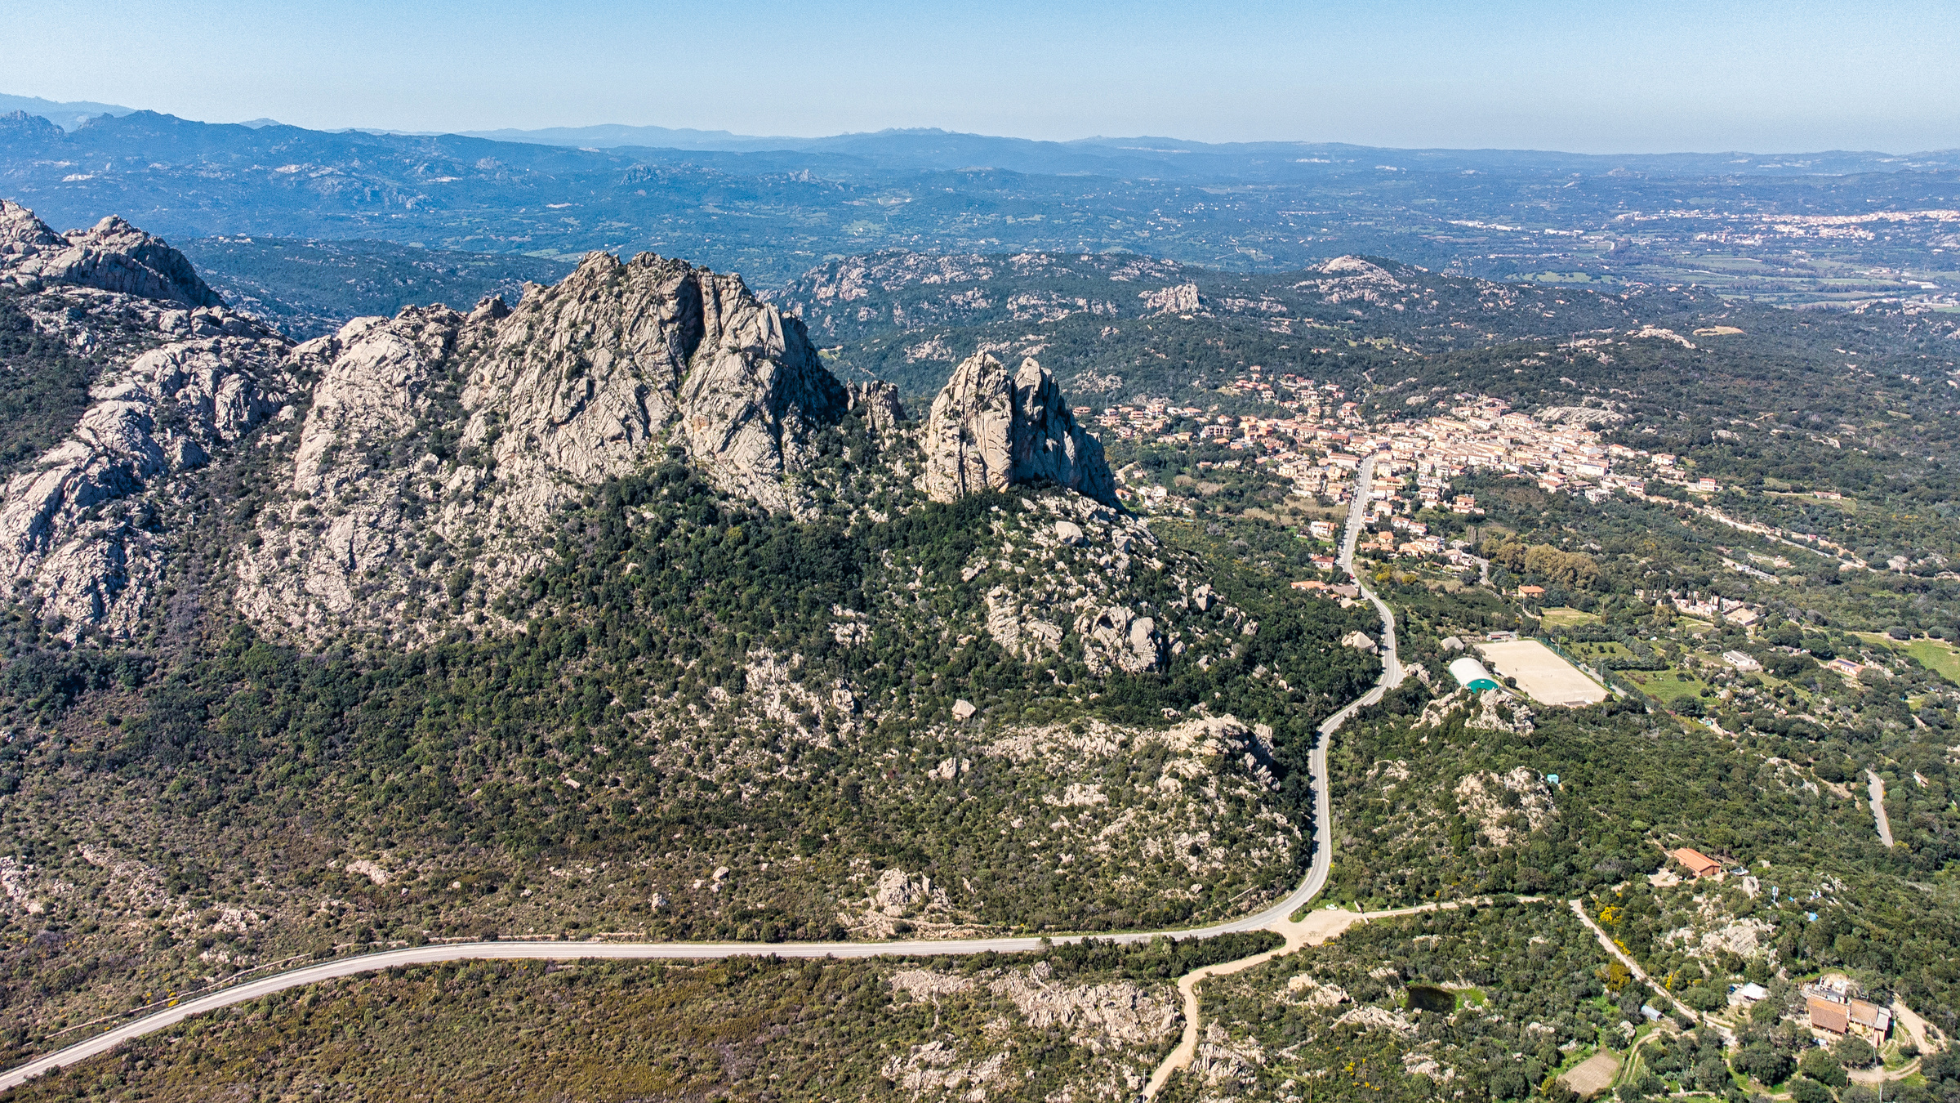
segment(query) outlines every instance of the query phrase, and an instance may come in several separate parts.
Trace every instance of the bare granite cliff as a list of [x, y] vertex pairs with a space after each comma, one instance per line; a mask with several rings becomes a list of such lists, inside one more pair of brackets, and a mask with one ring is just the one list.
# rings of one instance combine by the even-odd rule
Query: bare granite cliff
[[[909, 422], [890, 383], [842, 383], [823, 365], [799, 320], [756, 298], [739, 278], [646, 253], [629, 261], [595, 252], [557, 286], [530, 285], [515, 306], [491, 298], [467, 314], [438, 305], [352, 321], [334, 334], [296, 346], [222, 307], [180, 253], [118, 219], [59, 236], [22, 206], [0, 204], [0, 286], [42, 330], [106, 364], [70, 437], [9, 477], [0, 491], [0, 570], [70, 634], [135, 635], [161, 586], [175, 539], [168, 506], [184, 497], [179, 478], [217, 461], [246, 463], [271, 496], [241, 514], [242, 544], [227, 549], [232, 607], [272, 631], [314, 644], [352, 631], [410, 644], [497, 619], [495, 599], [553, 555], [561, 510], [599, 484], [681, 456], [721, 492], [768, 512], [812, 520], [829, 507], [817, 475], [835, 480], [846, 419], [880, 443], [853, 474], [907, 489], [941, 501], [1018, 484], [1053, 484], [1113, 508], [1114, 486], [1099, 444], [1076, 424], [1052, 376], [1031, 359], [1012, 374], [989, 355], [962, 364], [922, 425]], [[1113, 602], [1076, 627], [1123, 669], [1160, 665], [1164, 636], [1151, 620]], [[1037, 618], [1026, 629], [1030, 647], [1061, 629]], [[1015, 616], [1000, 606], [1001, 635]]]
[[544, 559], [553, 512], [588, 487], [641, 469], [675, 446], [720, 490], [769, 510], [804, 515], [815, 509], [801, 481], [814, 437], [856, 403], [882, 407], [874, 393], [849, 391], [820, 363], [799, 322], [756, 300], [738, 279], [647, 253], [628, 262], [597, 252], [554, 288], [532, 287], [514, 308], [492, 299], [467, 316], [442, 308], [411, 309], [394, 319], [361, 319], [306, 347], [327, 360], [300, 437], [285, 505], [261, 519], [261, 545], [241, 566], [240, 606], [255, 618], [316, 639], [353, 626], [411, 639], [439, 630], [443, 617], [478, 609]]
[[0, 199], [0, 288], [37, 329], [81, 357], [93, 368], [87, 403], [67, 437], [11, 472], [0, 486], [0, 575], [13, 580], [14, 597], [38, 609], [43, 622], [71, 639], [92, 628], [118, 637], [133, 634], [163, 575], [170, 542], [159, 529], [158, 512], [170, 503], [172, 479], [204, 466], [259, 426], [284, 402], [289, 381], [282, 367], [291, 344], [226, 309], [176, 249], [114, 217], [91, 229], [58, 235], [25, 207]]
[[114, 216], [106, 217], [91, 228], [57, 235], [30, 210], [9, 200], [0, 200], [0, 280], [31, 290], [47, 284], [70, 284], [146, 298], [175, 301], [190, 307], [223, 306], [222, 299], [204, 283], [186, 257], [163, 241]]
[[205, 465], [213, 452], [240, 439], [278, 408], [283, 396], [273, 390], [287, 346], [277, 339], [216, 338], [155, 348], [92, 390], [93, 400], [70, 437], [6, 483], [0, 505], [0, 567], [40, 599], [43, 618], [69, 628], [90, 625], [117, 636], [132, 633], [162, 572], [164, 551], [146, 521], [151, 512], [140, 496], [173, 476]]
[[1071, 489], [1106, 505], [1116, 505], [1114, 481], [1105, 461], [1101, 444], [1077, 425], [1051, 374], [1030, 357], [1012, 376], [992, 354], [979, 353], [960, 364], [934, 402], [922, 434], [928, 464], [921, 489], [937, 501], [951, 501], [968, 494], [1020, 484], [1047, 482]]

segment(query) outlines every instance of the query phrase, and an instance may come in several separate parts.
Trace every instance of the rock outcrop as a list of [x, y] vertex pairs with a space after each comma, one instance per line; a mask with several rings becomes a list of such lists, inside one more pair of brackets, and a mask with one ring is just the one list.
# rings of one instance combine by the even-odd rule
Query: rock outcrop
[[904, 423], [905, 416], [896, 385], [880, 380], [847, 384], [849, 409], [859, 414], [874, 433], [886, 435], [895, 433]]
[[1077, 619], [1076, 629], [1084, 639], [1085, 661], [1093, 673], [1104, 674], [1114, 669], [1133, 674], [1160, 669], [1167, 661], [1167, 644], [1154, 618], [1138, 615], [1126, 606], [1111, 606], [1086, 612]]
[[1207, 304], [1195, 283], [1188, 282], [1154, 291], [1139, 292], [1139, 296], [1146, 311], [1154, 315], [1170, 314], [1185, 315], [1194, 315], [1205, 312]]
[[753, 298], [737, 277], [703, 275], [700, 284], [703, 330], [680, 390], [677, 402], [691, 457], [723, 491], [755, 501], [770, 510], [802, 511], [806, 503], [786, 479], [804, 464], [814, 432], [841, 419], [851, 399], [843, 385], [821, 364], [800, 323]]
[[991, 354], [979, 353], [959, 365], [933, 404], [922, 434], [927, 466], [921, 489], [937, 501], [952, 501], [968, 494], [1020, 484], [1054, 483], [1113, 507], [1116, 502], [1114, 482], [1100, 444], [1077, 425], [1051, 374], [1030, 357], [1012, 376]]
[[30, 289], [47, 284], [70, 284], [146, 298], [173, 301], [189, 307], [221, 307], [222, 299], [204, 283], [186, 257], [159, 238], [144, 232], [115, 216], [106, 217], [91, 228], [58, 235], [28, 209], [8, 200], [0, 200], [0, 280]]
[[86, 625], [120, 636], [133, 631], [161, 574], [163, 559], [151, 527], [151, 508], [138, 497], [167, 478], [205, 465], [214, 451], [241, 438], [275, 410], [284, 396], [269, 390], [267, 381], [276, 379], [287, 348], [281, 340], [226, 338], [171, 344], [146, 353], [92, 389], [93, 401], [68, 439], [41, 456], [33, 468], [9, 479], [0, 501], [0, 568], [39, 597], [44, 619], [59, 620], [70, 636]]
[[[558, 511], [593, 486], [681, 455], [720, 491], [767, 511], [811, 519], [831, 497], [838, 441], [822, 439], [850, 416], [878, 442], [865, 460], [874, 479], [911, 480], [913, 446], [925, 453], [921, 488], [939, 501], [1023, 483], [1072, 489], [1087, 513], [1055, 521], [1043, 543], [1075, 548], [1115, 566], [1138, 534], [1108, 519], [1115, 488], [1099, 444], [1076, 424], [1052, 376], [1031, 358], [1012, 374], [986, 354], [961, 364], [922, 428], [907, 422], [896, 387], [878, 380], [844, 385], [822, 364], [800, 321], [755, 298], [738, 278], [646, 253], [628, 262], [597, 252], [556, 287], [529, 285], [518, 304], [486, 299], [468, 314], [437, 305], [351, 321], [334, 334], [293, 347], [224, 308], [179, 252], [116, 218], [63, 236], [17, 204], [0, 204], [0, 277], [18, 289], [34, 322], [79, 351], [126, 363], [107, 372], [72, 437], [8, 483], [0, 504], [0, 565], [72, 629], [133, 633], [162, 575], [169, 481], [231, 450], [304, 387], [304, 419], [258, 442], [277, 491], [260, 509], [237, 557], [233, 607], [273, 631], [315, 644], [351, 631], [409, 644], [439, 636], [455, 623], [496, 621], [494, 600], [550, 557]], [[1151, 618], [1109, 599], [1070, 611], [1099, 669], [1142, 671], [1164, 665], [1168, 638]], [[1069, 622], [1006, 589], [990, 601], [990, 630], [1007, 648], [1029, 657], [1057, 652]], [[139, 320], [142, 335], [105, 344], [96, 316]]]
[[[804, 515], [815, 508], [800, 481], [818, 434], [857, 404], [897, 425], [896, 396], [874, 388], [850, 392], [820, 363], [799, 322], [756, 300], [738, 279], [646, 253], [628, 262], [597, 252], [554, 288], [533, 287], [514, 308], [491, 299], [466, 316], [443, 308], [409, 309], [394, 319], [363, 319], [302, 348], [326, 361], [298, 447], [289, 504], [261, 521], [262, 545], [241, 568], [240, 606], [260, 619], [316, 639], [352, 625], [408, 638], [440, 629], [440, 613], [479, 608], [544, 559], [552, 513], [586, 487], [640, 470], [674, 445], [720, 490], [769, 510]], [[443, 437], [456, 439], [448, 455], [438, 448]]]

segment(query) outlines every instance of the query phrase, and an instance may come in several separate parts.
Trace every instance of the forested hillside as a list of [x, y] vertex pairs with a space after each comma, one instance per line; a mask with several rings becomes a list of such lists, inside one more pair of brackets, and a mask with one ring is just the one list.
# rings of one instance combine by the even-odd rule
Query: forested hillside
[[[395, 295], [387, 311], [302, 342], [216, 298], [170, 246], [124, 223], [62, 234], [9, 206], [0, 338], [12, 409], [0, 529], [14, 590], [0, 635], [0, 929], [15, 967], [1, 979], [12, 1064], [180, 993], [309, 960], [465, 939], [809, 941], [1173, 929], [1252, 913], [1300, 885], [1331, 812], [1336, 856], [1324, 901], [1359, 909], [1474, 903], [1365, 926], [1219, 986], [1199, 1057], [1169, 1098], [1323, 1091], [1522, 1098], [1597, 1054], [1621, 1054], [1636, 1092], [1837, 1088], [1824, 1067], [1801, 1071], [1795, 986], [1830, 974], [1958, 1034], [1951, 872], [1960, 834], [1950, 782], [1960, 679], [1951, 456], [1957, 330], [1950, 316], [1897, 304], [1852, 313], [1784, 312], [1688, 290], [1594, 291], [1496, 284], [1355, 256], [1280, 275], [1234, 275], [1123, 255], [885, 253], [827, 263], [764, 301], [737, 277], [665, 258], [590, 256], [557, 283], [433, 306], [556, 270], [350, 246], [206, 242], [314, 326]], [[537, 1090], [599, 1093], [860, 1094], [1127, 1097], [1174, 1041], [1167, 981], [1189, 966], [1253, 952], [1246, 940], [1212, 947], [1056, 948], [1032, 961], [434, 970], [237, 1008], [207, 1035], [152, 1039], [36, 1090], [189, 1093], [186, 1066], [235, 1082], [266, 1061], [292, 1091], [324, 1086], [355, 1014], [392, 1050], [433, 1025], [477, 1045], [571, 1055]], [[1356, 571], [1391, 607], [1408, 675], [1329, 745], [1332, 808], [1316, 807], [1311, 764], [1320, 725], [1385, 671], [1382, 619], [1332, 568], [1333, 531], [1358, 493], [1365, 525]], [[1514, 672], [1473, 696], [1447, 666], [1515, 632], [1544, 642], [1597, 702], [1569, 709]], [[446, 1061], [465, 1095], [505, 1072], [437, 1045], [392, 1072], [372, 1040], [332, 1091], [389, 1095]], [[691, 1040], [614, 1054], [576, 1031], [543, 1044], [510, 1021], [621, 1022], [624, 1014]], [[1573, 904], [1654, 980], [1645, 987], [1595, 950]], [[742, 1050], [724, 1023], [795, 1039], [803, 1056]], [[1689, 881], [1667, 856], [1684, 845], [1718, 858], [1723, 881]], [[1729, 1010], [1731, 984], [1773, 990], [1771, 1011]], [[845, 1006], [852, 1027], [826, 1034], [807, 1007]], [[1897, 1088], [1938, 1098], [1935, 1060]], [[1020, 998], [1060, 978], [1066, 1012]], [[1897, 1036], [1871, 1061], [1912, 1062]]]

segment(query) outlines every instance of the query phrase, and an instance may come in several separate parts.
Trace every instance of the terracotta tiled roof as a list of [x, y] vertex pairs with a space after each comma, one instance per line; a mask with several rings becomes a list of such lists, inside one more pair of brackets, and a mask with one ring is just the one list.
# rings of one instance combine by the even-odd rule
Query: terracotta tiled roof
[[1695, 850], [1684, 847], [1672, 852], [1672, 857], [1697, 877], [1712, 876], [1720, 871], [1720, 864]]
[[1849, 1001], [1848, 1016], [1852, 1023], [1870, 1028], [1881, 1034], [1889, 1030], [1891, 1019], [1890, 1010], [1868, 1001], [1854, 998]]

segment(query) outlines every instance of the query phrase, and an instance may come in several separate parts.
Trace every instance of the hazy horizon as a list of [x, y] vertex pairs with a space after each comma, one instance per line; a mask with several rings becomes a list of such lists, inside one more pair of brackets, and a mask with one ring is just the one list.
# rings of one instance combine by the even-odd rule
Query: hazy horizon
[[1428, 3], [1243, 3], [1193, 16], [1166, 3], [997, 4], [978, 12], [944, 2], [757, 2], [736, 15], [689, 6], [597, 0], [554, 8], [548, 18], [507, 0], [469, 6], [445, 0], [410, 8], [367, 0], [334, 0], [287, 11], [222, 0], [204, 4], [79, 0], [56, 8], [16, 6], [10, 14], [22, 41], [91, 44], [90, 65], [76, 66], [64, 48], [15, 54], [11, 91], [59, 101], [102, 101], [216, 122], [271, 118], [305, 128], [452, 132], [627, 125], [791, 138], [925, 128], [1057, 142], [1094, 135], [1173, 136], [1200, 142], [1293, 141], [1413, 149], [1504, 149], [1606, 154], [1937, 150], [1960, 147], [1960, 69], [1945, 62], [1960, 49], [1960, 8], [1885, 2], [1863, 5], [1737, 3], [1714, 10], [1683, 3], [1573, 7], [1541, 0], [1450, 6]]
[[[594, 122], [523, 127], [504, 126], [467, 129], [409, 130], [376, 126], [304, 127], [330, 133], [347, 131], [422, 136], [450, 135], [496, 139], [503, 135], [531, 135], [612, 129], [658, 131], [753, 142], [775, 140], [802, 141], [899, 133], [934, 133], [1015, 141], [1050, 142], [1062, 144], [1121, 141], [1164, 141], [1217, 146], [1270, 144], [1339, 145], [1399, 152], [1450, 151], [1564, 154], [1597, 157], [1741, 154], [1758, 157], [1794, 156], [1833, 153], [1867, 153], [1894, 156], [1949, 152], [1939, 148], [1879, 148], [1695, 149], [1615, 150], [1589, 151], [1538, 146], [1403, 146], [1282, 138], [1253, 138], [1216, 142], [1172, 134], [1090, 134], [1059, 138], [1036, 138], [1023, 135], [962, 131], [930, 126], [899, 126], [812, 134], [746, 133], [720, 128], [669, 126], [657, 123]], [[112, 114], [159, 110], [155, 107], [88, 100], [69, 101], [0, 91], [0, 111], [17, 101], [38, 100], [57, 108], [110, 108]], [[264, 116], [246, 119], [180, 117], [188, 121], [219, 125], [301, 125]]]

